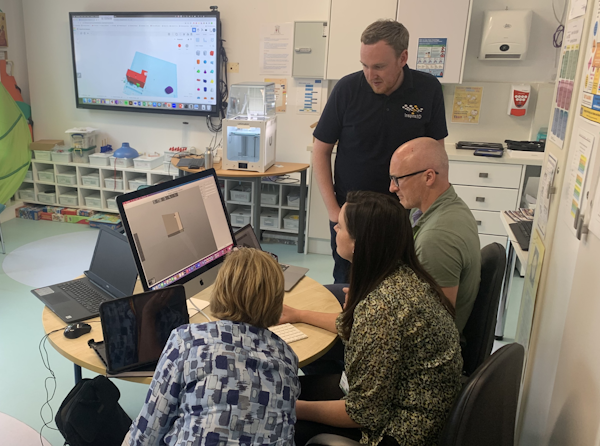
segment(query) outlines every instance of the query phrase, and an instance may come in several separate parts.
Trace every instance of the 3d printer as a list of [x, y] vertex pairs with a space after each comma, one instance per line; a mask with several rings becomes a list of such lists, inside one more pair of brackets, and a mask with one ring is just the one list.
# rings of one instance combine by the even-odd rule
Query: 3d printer
[[275, 83], [255, 82], [233, 84], [230, 89], [227, 116], [223, 121], [224, 133], [224, 154], [222, 164], [222, 169], [264, 172], [275, 163], [276, 131]]

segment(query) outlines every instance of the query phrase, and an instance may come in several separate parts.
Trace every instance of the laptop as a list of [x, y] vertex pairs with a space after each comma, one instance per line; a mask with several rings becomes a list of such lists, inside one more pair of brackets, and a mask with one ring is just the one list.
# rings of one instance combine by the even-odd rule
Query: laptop
[[[280, 263], [283, 271], [285, 282], [284, 288], [286, 292], [289, 292], [305, 275], [310, 269], [306, 268], [282, 264]], [[262, 250], [260, 243], [251, 225], [249, 224], [234, 233], [237, 246], [254, 248]]]
[[184, 287], [179, 285], [104, 302], [99, 309], [104, 341], [96, 343], [92, 341], [90, 345], [105, 363], [108, 374], [112, 375], [121, 374], [128, 371], [136, 371], [138, 376], [152, 376], [154, 370], [172, 330], [189, 323], [189, 318]]
[[68, 324], [99, 316], [99, 305], [105, 301], [132, 295], [137, 279], [137, 269], [127, 238], [123, 235], [113, 230], [100, 228], [89, 270], [84, 272], [85, 277], [61, 283], [32, 290], [33, 294], [37, 297], [61, 319]]

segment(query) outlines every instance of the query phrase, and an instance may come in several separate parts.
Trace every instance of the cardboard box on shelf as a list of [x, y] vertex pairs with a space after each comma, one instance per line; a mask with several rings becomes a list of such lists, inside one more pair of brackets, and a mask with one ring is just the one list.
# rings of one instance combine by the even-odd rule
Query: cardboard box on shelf
[[97, 228], [103, 227], [103, 228], [115, 230], [119, 229], [122, 225], [121, 220], [119, 215], [102, 213], [99, 213], [89, 218], [90, 227]]
[[64, 208], [61, 210], [61, 214], [64, 215], [78, 215], [78, 209], [72, 208]]
[[85, 224], [89, 224], [89, 221], [91, 217], [87, 217], [76, 215], [66, 215], [65, 218], [65, 222], [70, 223]]
[[60, 214], [52, 214], [52, 221], [57, 222], [65, 222], [65, 219], [66, 215]]
[[30, 143], [28, 148], [32, 151], [51, 151], [55, 145], [64, 145], [64, 140], [39, 140]]
[[90, 217], [96, 214], [97, 211], [86, 209], [78, 209], [77, 211], [77, 215], [81, 216]]

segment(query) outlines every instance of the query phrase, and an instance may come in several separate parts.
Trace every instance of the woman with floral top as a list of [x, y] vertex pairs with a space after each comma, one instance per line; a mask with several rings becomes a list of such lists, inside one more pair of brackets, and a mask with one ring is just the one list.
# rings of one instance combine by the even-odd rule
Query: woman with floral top
[[307, 440], [319, 433], [336, 433], [372, 445], [436, 445], [451, 406], [461, 387], [462, 360], [458, 333], [453, 321], [453, 307], [431, 277], [420, 265], [416, 256], [408, 213], [394, 197], [371, 192], [355, 192], [350, 194], [340, 213], [336, 239], [338, 255], [352, 262], [349, 289], [343, 311], [339, 315], [298, 310], [285, 306], [281, 322], [305, 322], [338, 333], [345, 345], [345, 376], [301, 376], [302, 392], [297, 403], [296, 446], [304, 446]]
[[243, 248], [228, 255], [217, 277], [211, 299], [211, 313], [221, 320], [209, 323], [184, 325], [173, 331], [162, 353], [141, 413], [133, 423], [123, 444], [132, 446], [169, 445], [211, 446], [232, 445], [248, 446], [257, 445], [293, 446], [296, 400], [300, 390], [297, 374], [298, 358], [290, 347], [267, 328], [277, 323], [282, 312], [284, 292], [284, 280], [281, 268], [269, 254], [250, 248]]

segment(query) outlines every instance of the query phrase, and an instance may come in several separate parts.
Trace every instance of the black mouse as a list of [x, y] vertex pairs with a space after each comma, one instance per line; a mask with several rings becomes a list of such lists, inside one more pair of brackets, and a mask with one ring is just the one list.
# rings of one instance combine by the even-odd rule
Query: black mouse
[[64, 331], [64, 336], [69, 339], [74, 339], [78, 338], [83, 335], [89, 333], [91, 330], [91, 325], [84, 323], [75, 323], [67, 326]]

